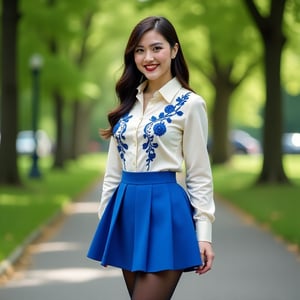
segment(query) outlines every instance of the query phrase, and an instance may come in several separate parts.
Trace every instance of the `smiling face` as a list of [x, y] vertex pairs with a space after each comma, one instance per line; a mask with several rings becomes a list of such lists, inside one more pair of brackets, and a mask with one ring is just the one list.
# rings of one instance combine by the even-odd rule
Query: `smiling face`
[[134, 56], [135, 63], [139, 71], [149, 80], [149, 84], [152, 84], [158, 89], [166, 83], [172, 78], [171, 69], [171, 62], [173, 58], [175, 58], [178, 48], [178, 43], [172, 48], [165, 38], [160, 34], [154, 30], [150, 30], [144, 34], [135, 49]]

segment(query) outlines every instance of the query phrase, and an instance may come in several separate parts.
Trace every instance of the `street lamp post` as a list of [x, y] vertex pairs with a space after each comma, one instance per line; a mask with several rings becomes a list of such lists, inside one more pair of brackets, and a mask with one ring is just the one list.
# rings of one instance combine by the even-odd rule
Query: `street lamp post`
[[37, 136], [38, 124], [39, 102], [39, 89], [40, 85], [39, 83], [40, 71], [42, 67], [43, 63], [42, 57], [38, 54], [34, 54], [30, 59], [29, 64], [31, 70], [32, 76], [32, 127], [34, 142], [34, 150], [32, 156], [32, 166], [28, 177], [35, 178], [41, 178], [41, 173], [38, 166], [38, 160], [39, 158], [37, 149], [38, 147], [38, 140]]

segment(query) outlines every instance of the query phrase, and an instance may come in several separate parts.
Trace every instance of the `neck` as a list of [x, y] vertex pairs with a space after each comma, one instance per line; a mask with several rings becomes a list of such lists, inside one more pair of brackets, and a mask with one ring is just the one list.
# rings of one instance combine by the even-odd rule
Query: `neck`
[[151, 94], [153, 94], [161, 88], [165, 83], [161, 84], [163, 83], [159, 83], [149, 82], [148, 83], [144, 91], [145, 92]]
[[162, 87], [173, 78], [171, 77], [172, 78], [168, 78], [162, 81], [163, 80], [155, 81], [150, 81], [149, 79], [146, 87], [144, 91], [145, 92], [151, 94], [155, 93], [157, 91]]
[[144, 94], [145, 93], [153, 95], [156, 91], [160, 89], [160, 87], [155, 87], [157, 86], [150, 85], [150, 83], [148, 83], [144, 90]]

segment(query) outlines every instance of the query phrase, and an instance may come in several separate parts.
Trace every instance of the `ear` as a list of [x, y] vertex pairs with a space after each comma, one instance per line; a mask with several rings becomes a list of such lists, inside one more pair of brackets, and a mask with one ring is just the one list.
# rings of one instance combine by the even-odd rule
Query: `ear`
[[177, 42], [171, 50], [171, 58], [174, 59], [175, 59], [176, 56], [179, 48], [179, 44]]

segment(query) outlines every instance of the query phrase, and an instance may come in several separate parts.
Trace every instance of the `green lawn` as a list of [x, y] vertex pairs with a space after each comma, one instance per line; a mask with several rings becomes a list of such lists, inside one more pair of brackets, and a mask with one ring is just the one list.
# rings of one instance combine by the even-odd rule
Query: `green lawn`
[[254, 217], [257, 222], [263, 225], [285, 240], [300, 247], [300, 155], [292, 155], [284, 157], [284, 164], [286, 172], [293, 184], [289, 185], [276, 185], [258, 186], [254, 184], [258, 176], [261, 166], [261, 157], [255, 156], [235, 156], [229, 164], [225, 166], [218, 166], [213, 168], [214, 181], [216, 194], [219, 195]]
[[32, 161], [27, 157], [21, 157], [19, 162], [23, 180], [24, 186], [19, 188], [5, 187], [0, 187], [0, 261], [9, 255], [17, 246], [37, 228], [56, 213], [62, 209], [64, 205], [75, 199], [94, 182], [102, 176], [104, 167], [105, 155], [94, 154], [92, 155], [84, 156], [77, 161], [68, 163], [64, 171], [58, 170], [53, 170], [51, 167], [52, 162], [50, 158], [40, 160], [40, 167], [42, 171], [42, 178], [38, 179], [29, 179], [27, 175]]

